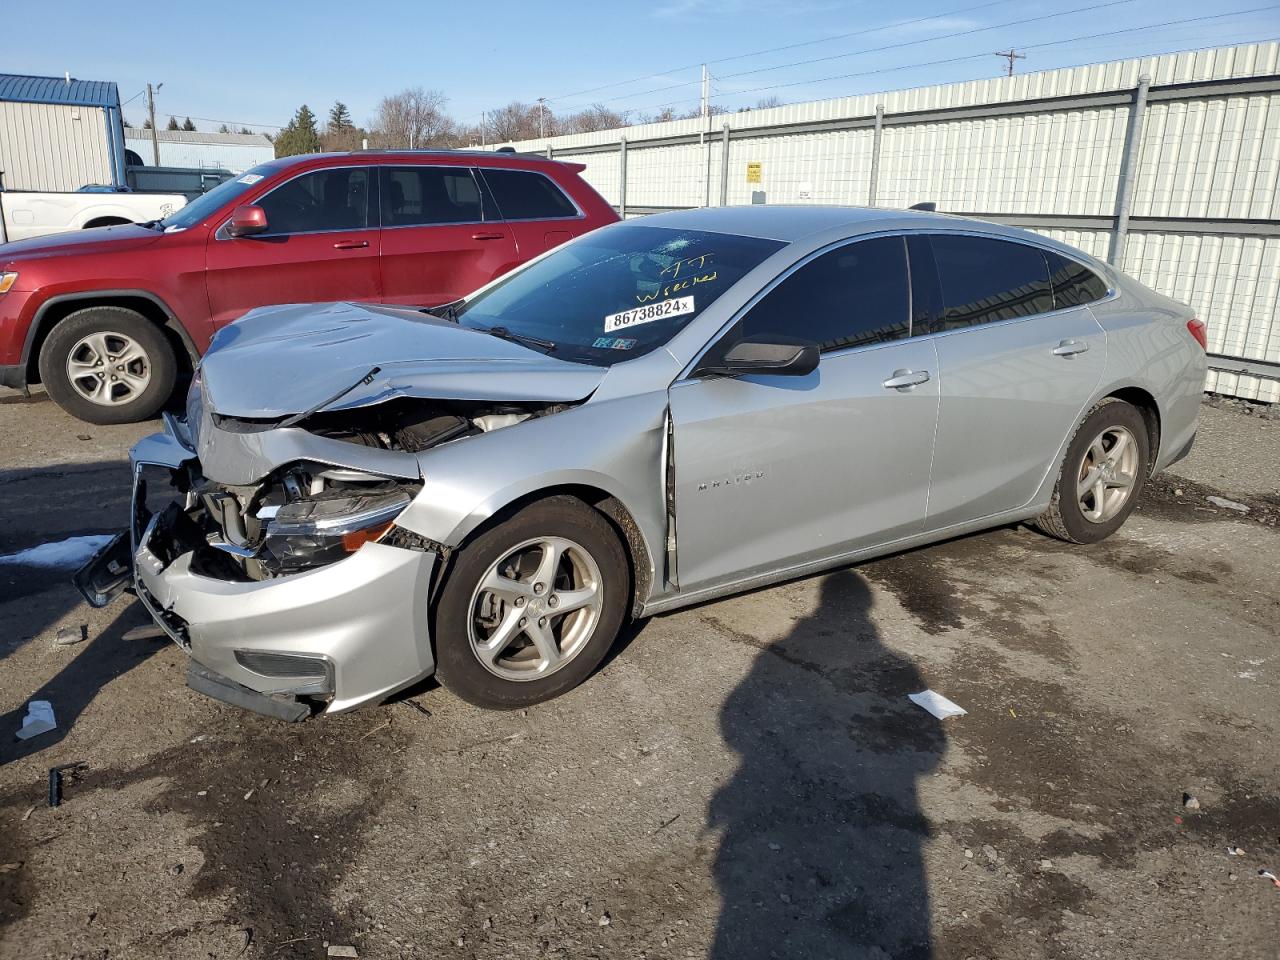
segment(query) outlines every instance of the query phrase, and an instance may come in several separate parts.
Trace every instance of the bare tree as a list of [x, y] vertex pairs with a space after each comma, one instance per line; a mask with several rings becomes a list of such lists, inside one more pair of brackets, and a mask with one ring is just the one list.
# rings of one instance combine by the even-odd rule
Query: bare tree
[[411, 87], [395, 95], [383, 98], [379, 103], [377, 116], [372, 125], [373, 138], [380, 147], [403, 148], [415, 148], [453, 146], [457, 137], [456, 123], [444, 110], [449, 99], [440, 91]]
[[754, 109], [765, 109], [779, 107], [783, 105], [782, 99], [775, 95], [758, 100]]
[[488, 114], [488, 127], [494, 142], [504, 142], [537, 139], [540, 135], [540, 111], [546, 111], [541, 115], [542, 129], [547, 137], [556, 134], [556, 118], [543, 106], [515, 101]]
[[565, 133], [582, 133], [619, 128], [628, 125], [626, 114], [611, 110], [602, 104], [598, 103], [575, 114], [562, 118], [558, 123], [559, 131]]

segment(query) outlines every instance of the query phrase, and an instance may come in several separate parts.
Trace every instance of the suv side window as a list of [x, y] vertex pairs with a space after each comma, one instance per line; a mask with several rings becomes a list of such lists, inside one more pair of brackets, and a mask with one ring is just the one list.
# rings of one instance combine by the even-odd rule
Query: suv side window
[[1048, 312], [1054, 308], [1045, 253], [1036, 247], [1014, 242], [982, 237], [942, 234], [933, 234], [930, 238], [943, 298], [943, 307], [936, 330], [949, 330]]
[[487, 219], [483, 197], [470, 168], [461, 166], [407, 166], [381, 168], [381, 225], [386, 227], [480, 222]]
[[490, 168], [483, 168], [481, 172], [495, 200], [502, 218], [506, 220], [533, 220], [575, 218], [579, 216], [578, 208], [549, 177], [536, 172]]
[[753, 306], [739, 324], [738, 338], [778, 335], [817, 342], [824, 352], [904, 338], [909, 335], [909, 284], [905, 239], [900, 236], [875, 238], [850, 243], [823, 254], [794, 271]]
[[1101, 299], [1107, 295], [1109, 289], [1107, 283], [1093, 271], [1081, 264], [1053, 252], [1048, 252], [1047, 255], [1055, 309], [1059, 309], [1091, 303]]
[[323, 169], [301, 175], [273, 190], [257, 202], [266, 212], [269, 235], [364, 229], [369, 223], [369, 188], [371, 172], [369, 167]]

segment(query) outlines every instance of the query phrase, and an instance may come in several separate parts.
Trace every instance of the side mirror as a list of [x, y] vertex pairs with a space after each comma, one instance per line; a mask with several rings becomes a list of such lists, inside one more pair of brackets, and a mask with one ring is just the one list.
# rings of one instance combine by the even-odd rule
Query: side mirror
[[232, 237], [243, 237], [265, 232], [268, 227], [268, 223], [265, 211], [259, 205], [245, 204], [235, 208], [227, 228], [228, 235]]
[[804, 376], [814, 371], [819, 363], [819, 347], [816, 343], [774, 335], [747, 338], [733, 345], [718, 362], [703, 368], [704, 372], [712, 372], [732, 376], [755, 373], [760, 374], [791, 376]]

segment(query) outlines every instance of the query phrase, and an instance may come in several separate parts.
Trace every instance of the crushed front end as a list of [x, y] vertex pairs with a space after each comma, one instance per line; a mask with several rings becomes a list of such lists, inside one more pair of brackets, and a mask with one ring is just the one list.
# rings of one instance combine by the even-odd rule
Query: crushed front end
[[[421, 484], [410, 478], [359, 470], [360, 450], [347, 457], [355, 466], [297, 458], [276, 466], [252, 482], [221, 483], [206, 476], [197, 448], [220, 461], [233, 446], [240, 465], [266, 462], [272, 445], [252, 442], [249, 435], [221, 430], [204, 411], [196, 443], [184, 422], [167, 419], [165, 431], [142, 440], [131, 453], [134, 477], [131, 527], [112, 555], [100, 554], [95, 580], [92, 563], [78, 577], [91, 604], [110, 600], [112, 571], [119, 573], [127, 539], [134, 592], [153, 618], [193, 659], [190, 684], [200, 691], [264, 713], [296, 720], [318, 709], [337, 713], [384, 697], [433, 671], [427, 605], [439, 555], [424, 541], [394, 527], [394, 519], [409, 503]], [[283, 446], [291, 453], [306, 445], [304, 435]]]

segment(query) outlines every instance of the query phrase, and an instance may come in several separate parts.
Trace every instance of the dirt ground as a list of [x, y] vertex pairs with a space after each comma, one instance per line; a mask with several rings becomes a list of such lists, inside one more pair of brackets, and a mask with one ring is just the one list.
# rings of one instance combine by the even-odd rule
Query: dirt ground
[[[380, 708], [287, 726], [207, 700], [184, 687], [185, 655], [168, 641], [123, 639], [144, 617], [127, 597], [98, 612], [79, 602], [64, 571], [0, 564], [0, 956], [19, 958], [322, 958], [333, 944], [376, 958], [1123, 958], [1273, 958], [1280, 938], [1280, 891], [1257, 872], [1280, 869], [1280, 532], [1280, 422], [1207, 406], [1196, 455], [1151, 486], [1140, 510], [1113, 540], [1091, 548], [1068, 547], [1023, 528], [1002, 529], [638, 623], [599, 674], [568, 696], [522, 713], [485, 713], [428, 684]], [[68, 420], [50, 402], [0, 397], [0, 553], [124, 525], [128, 444], [154, 427], [90, 427]], [[29, 699], [52, 700], [60, 727], [23, 744], [14, 738]], [[931, 686], [969, 711], [940, 723], [905, 698]], [[48, 768], [86, 760], [56, 809], [46, 805]], [[85, 625], [83, 643], [54, 644], [59, 628]], [[1213, 494], [1249, 505], [1247, 515], [1206, 501]]]

